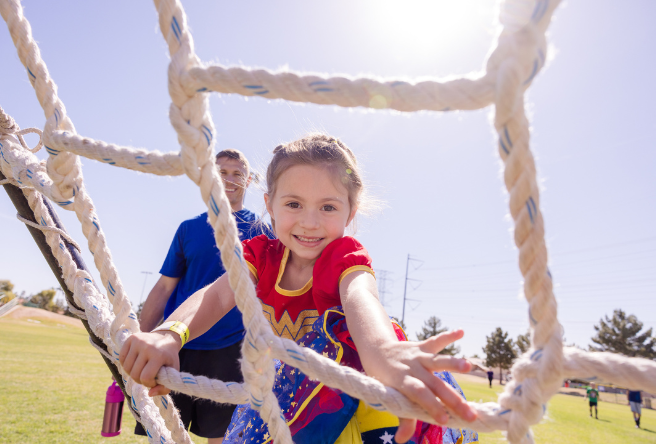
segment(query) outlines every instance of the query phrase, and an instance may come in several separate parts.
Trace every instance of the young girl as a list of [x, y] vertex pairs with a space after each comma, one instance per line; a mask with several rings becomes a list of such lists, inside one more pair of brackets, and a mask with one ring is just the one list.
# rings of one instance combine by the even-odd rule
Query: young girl
[[[276, 148], [267, 171], [265, 203], [278, 239], [272, 241], [261, 235], [243, 243], [244, 254], [266, 317], [276, 335], [291, 339], [338, 362], [363, 372], [398, 390], [423, 407], [441, 424], [447, 421], [446, 411], [438, 398], [462, 418], [471, 421], [476, 417], [449, 372], [434, 374], [435, 370], [470, 371], [471, 365], [464, 360], [438, 355], [440, 350], [463, 335], [461, 330], [443, 334], [421, 342], [408, 342], [401, 328], [390, 320], [378, 300], [371, 260], [364, 247], [355, 239], [344, 235], [346, 228], [354, 219], [363, 196], [363, 185], [356, 160], [351, 150], [338, 140], [322, 134], [311, 134], [299, 140]], [[274, 390], [296, 443], [353, 443], [372, 442], [392, 443], [394, 434], [396, 442], [433, 443], [464, 443], [477, 441], [476, 433], [434, 426], [380, 412], [338, 390], [329, 388], [283, 363], [278, 363]], [[135, 334], [127, 340], [120, 354], [120, 362], [135, 381], [149, 387], [151, 396], [168, 393], [168, 389], [156, 385], [154, 378], [161, 365], [178, 368], [177, 357], [181, 342], [180, 334], [170, 331]], [[191, 339], [202, 334], [235, 306], [234, 294], [230, 288], [226, 274], [190, 298], [169, 317], [167, 321], [179, 321], [187, 325]], [[265, 443], [270, 441], [268, 430], [256, 411], [245, 405], [236, 410], [224, 441], [233, 443]]]

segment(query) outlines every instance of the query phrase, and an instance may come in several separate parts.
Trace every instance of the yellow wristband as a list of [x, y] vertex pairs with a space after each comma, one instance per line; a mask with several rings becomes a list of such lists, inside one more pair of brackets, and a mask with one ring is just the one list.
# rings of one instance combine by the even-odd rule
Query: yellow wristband
[[169, 321], [162, 324], [158, 327], [153, 330], [153, 332], [158, 331], [172, 331], [176, 333], [180, 336], [181, 340], [181, 348], [188, 342], [190, 333], [188, 327], [183, 323], [179, 321]]

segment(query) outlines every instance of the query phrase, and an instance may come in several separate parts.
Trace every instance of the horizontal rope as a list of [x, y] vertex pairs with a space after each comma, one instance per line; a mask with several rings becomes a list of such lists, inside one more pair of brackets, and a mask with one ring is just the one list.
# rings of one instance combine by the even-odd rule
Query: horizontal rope
[[463, 78], [441, 82], [434, 80], [417, 81], [383, 80], [368, 78], [331, 77], [323, 75], [288, 72], [274, 72], [264, 69], [251, 69], [243, 67], [225, 67], [218, 65], [206, 67], [195, 67], [180, 78], [187, 92], [192, 94], [198, 91], [212, 91], [262, 97], [266, 99], [282, 99], [290, 101], [347, 107], [361, 107], [379, 109], [391, 109], [405, 112], [424, 111], [474, 110], [486, 107], [494, 101], [495, 79], [493, 75], [485, 75], [477, 79], [469, 79]]
[[169, 176], [176, 176], [184, 174], [179, 152], [169, 153], [162, 153], [158, 151], [148, 151], [144, 149], [127, 147], [117, 145], [84, 137], [65, 131], [55, 131], [48, 134], [46, 148], [49, 154], [56, 156], [61, 152], [68, 152], [111, 165], [151, 174]]

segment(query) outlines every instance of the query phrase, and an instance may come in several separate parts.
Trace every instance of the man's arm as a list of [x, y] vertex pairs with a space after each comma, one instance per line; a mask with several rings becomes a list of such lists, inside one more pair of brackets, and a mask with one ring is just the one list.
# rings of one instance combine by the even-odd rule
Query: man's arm
[[149, 294], [142, 309], [139, 319], [141, 330], [145, 332], [150, 332], [159, 324], [163, 317], [164, 310], [170, 296], [181, 278], [170, 277], [162, 275]]

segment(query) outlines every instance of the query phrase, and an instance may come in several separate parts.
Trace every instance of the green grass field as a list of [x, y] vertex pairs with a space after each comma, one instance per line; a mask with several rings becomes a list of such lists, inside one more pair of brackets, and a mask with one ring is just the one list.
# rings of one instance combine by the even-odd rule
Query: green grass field
[[[547, 416], [542, 423], [533, 428], [537, 443], [602, 444], [648, 443], [656, 443], [656, 411], [644, 409], [641, 422], [642, 429], [636, 429], [628, 406], [605, 402], [599, 402], [599, 420], [590, 418], [588, 404], [585, 398], [558, 394], [549, 403]], [[475, 382], [470, 382], [472, 378], [464, 380], [456, 375], [456, 379], [461, 379], [460, 384], [468, 399], [474, 401], [483, 402], [496, 401], [499, 394], [502, 390], [497, 381], [492, 389], [488, 388], [487, 381], [481, 379], [481, 383]], [[499, 432], [487, 434], [480, 434], [479, 439], [481, 443], [489, 443], [504, 442], [503, 435]]]
[[[124, 407], [123, 434], [114, 438], [102, 438], [100, 434], [106, 389], [111, 383], [111, 375], [97, 352], [90, 346], [84, 329], [43, 321], [39, 324], [20, 320], [0, 319], [0, 443], [86, 443], [101, 442], [114, 444], [125, 443], [145, 443], [147, 439], [131, 434], [136, 422]], [[585, 401], [579, 397], [557, 395], [549, 405], [548, 419], [534, 429], [538, 443], [592, 443], [597, 444], [656, 443], [656, 411], [643, 410], [642, 430], [635, 429], [628, 406], [601, 402], [599, 420], [589, 418]], [[496, 401], [499, 386], [489, 390], [485, 381], [478, 382], [470, 378], [460, 383], [468, 399], [476, 401]], [[480, 443], [504, 442], [501, 433], [480, 435]], [[204, 443], [204, 439], [193, 437], [195, 442]]]

